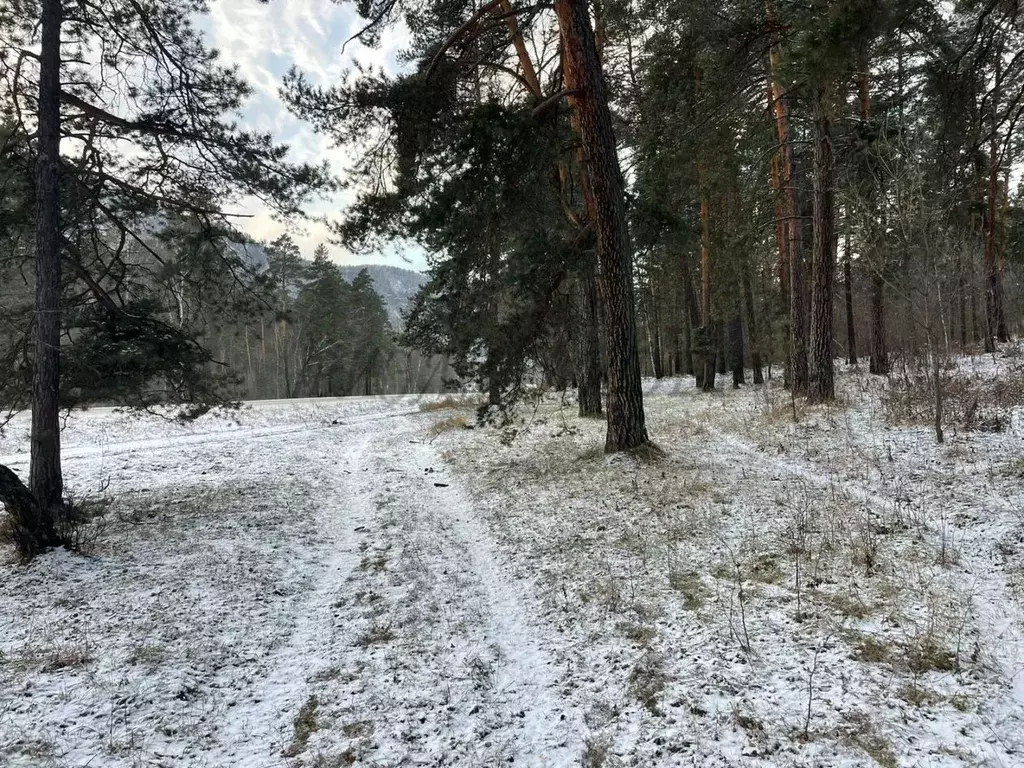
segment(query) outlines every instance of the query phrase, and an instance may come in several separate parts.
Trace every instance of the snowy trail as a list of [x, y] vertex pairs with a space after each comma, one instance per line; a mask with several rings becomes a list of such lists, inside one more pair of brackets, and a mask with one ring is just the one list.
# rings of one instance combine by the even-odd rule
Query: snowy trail
[[494, 545], [491, 533], [477, 515], [457, 479], [444, 475], [437, 452], [422, 439], [423, 423], [410, 419], [397, 422], [367, 453], [359, 496], [372, 502], [376, 518], [366, 525], [363, 561], [349, 583], [339, 619], [348, 627], [335, 650], [342, 670], [360, 669], [360, 675], [323, 680], [316, 690], [317, 700], [341, 722], [343, 727], [319, 733], [309, 742], [317, 749], [361, 759], [373, 765], [491, 765], [499, 762], [551, 767], [574, 765], [580, 755], [582, 724], [559, 690], [565, 674], [556, 657], [560, 641], [538, 624], [528, 584], [513, 577]]
[[[242, 427], [184, 434], [169, 437], [110, 442], [101, 442], [88, 445], [73, 446], [62, 450], [62, 461], [86, 458], [109, 457], [135, 453], [148, 453], [163, 450], [176, 450], [188, 446], [209, 443], [244, 441], [263, 438], [270, 438], [374, 421], [417, 413], [418, 409], [411, 408], [392, 411], [375, 412], [361, 415], [340, 417], [332, 423], [309, 423], [297, 425], [290, 424], [267, 427]], [[15, 467], [29, 463], [30, 455], [27, 451], [0, 456], [0, 463]]]
[[[248, 705], [230, 710], [219, 740], [224, 745], [211, 751], [209, 758], [212, 765], [225, 764], [266, 768], [288, 765], [285, 754], [291, 737], [288, 726], [310, 695], [310, 681], [330, 668], [338, 638], [334, 605], [343, 593], [346, 581], [359, 562], [358, 530], [365, 527], [370, 515], [368, 499], [353, 488], [351, 478], [363, 468], [365, 455], [371, 445], [372, 437], [368, 432], [350, 432], [336, 470], [323, 480], [324, 491], [317, 522], [322, 560], [310, 568], [307, 577], [314, 586], [295, 612], [295, 623], [288, 641], [275, 648], [265, 663], [265, 671], [250, 689]], [[360, 421], [372, 421], [373, 417], [363, 417]]]
[[[366, 757], [382, 765], [464, 765], [466, 760], [504, 760], [540, 767], [571, 766], [579, 754], [580, 719], [565, 708], [558, 690], [559, 676], [549, 649], [554, 642], [536, 627], [521, 586], [503, 569], [486, 526], [479, 521], [458, 482], [434, 469], [440, 457], [422, 438], [422, 421], [407, 418], [383, 433], [355, 433], [346, 441], [343, 461], [327, 486], [320, 523], [322, 547], [327, 554], [313, 588], [296, 613], [297, 622], [288, 641], [274, 651], [254, 694], [258, 701], [231, 712], [230, 725], [221, 735], [222, 746], [210, 755], [212, 764], [286, 766], [290, 721], [311, 696], [325, 713], [335, 706], [347, 720], [340, 729], [325, 728], [311, 737], [316, 750], [323, 753], [354, 749], [345, 732], [363, 733], [371, 722], [379, 742]], [[422, 667], [400, 678], [379, 672], [380, 655], [390, 663], [389, 647], [419, 642], [420, 632], [430, 640], [420, 646]], [[366, 628], [355, 595], [377, 589], [386, 596]], [[449, 685], [445, 729], [429, 714], [429, 694]], [[431, 625], [429, 616], [401, 604], [403, 596], [419, 605], [448, 605], [442, 625]], [[357, 669], [345, 696], [338, 697], [334, 678]], [[384, 626], [396, 637], [365, 642], [364, 635]], [[395, 556], [396, 562], [382, 565], [377, 552]], [[466, 666], [479, 676], [464, 686]], [[397, 583], [407, 576], [414, 584], [409, 591]], [[493, 663], [488, 675], [478, 665]]]
[[[528, 581], [513, 574], [458, 478], [446, 476], [437, 449], [423, 439], [428, 420], [402, 404], [385, 403], [353, 413], [295, 411], [291, 423], [253, 423], [237, 428], [124, 440], [104, 421], [105, 445], [87, 446], [88, 431], [72, 436], [80, 445], [66, 453], [68, 481], [87, 487], [110, 477], [110, 494], [125, 501], [108, 546], [92, 559], [55, 551], [27, 569], [11, 570], [0, 588], [0, 619], [16, 629], [0, 638], [0, 764], [18, 766], [137, 765], [272, 768], [335, 764], [484, 766], [502, 762], [554, 768], [578, 764], [584, 725], [562, 692], [567, 677], [558, 648], [563, 641], [539, 620]], [[294, 725], [304, 707], [313, 713], [314, 728], [299, 737]], [[133, 421], [126, 433], [134, 438], [142, 429]]]
[[[558, 689], [560, 675], [552, 651], [560, 643], [540, 629], [527, 601], [528, 585], [510, 577], [495, 547], [493, 535], [474, 509], [465, 492], [455, 484], [447, 488], [445, 494], [435, 494], [423, 512], [446, 547], [442, 555], [451, 569], [468, 560], [469, 571], [479, 580], [479, 594], [483, 601], [482, 641], [495, 650], [498, 662], [494, 686], [502, 705], [513, 715], [506, 737], [513, 747], [505, 759], [517, 758], [535, 766], [561, 766], [573, 764], [582, 746], [578, 736], [584, 728], [577, 713], [568, 710]], [[437, 455], [425, 442], [417, 442], [411, 454], [412, 460], [428, 467]]]

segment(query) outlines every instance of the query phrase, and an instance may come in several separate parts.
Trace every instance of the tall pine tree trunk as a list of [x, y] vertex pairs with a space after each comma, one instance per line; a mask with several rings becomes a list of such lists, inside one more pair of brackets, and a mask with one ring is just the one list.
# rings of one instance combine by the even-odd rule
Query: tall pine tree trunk
[[968, 272], [969, 308], [971, 323], [971, 342], [976, 345], [982, 338], [978, 304], [977, 289], [976, 259], [973, 255], [968, 260]]
[[853, 367], [858, 364], [852, 285], [852, 271], [849, 254], [844, 254], [843, 265], [844, 303], [845, 307], [847, 352], [847, 363]]
[[660, 379], [664, 377], [664, 361], [662, 355], [662, 350], [660, 320], [660, 314], [658, 308], [658, 298], [652, 282], [650, 293], [650, 311], [648, 315], [649, 331], [651, 342], [651, 348], [652, 362], [655, 378]]
[[792, 368], [791, 376], [793, 393], [799, 395], [807, 395], [809, 387], [809, 304], [807, 270], [802, 246], [803, 238], [800, 234], [800, 217], [795, 207], [791, 219], [793, 224], [791, 228], [789, 252], [790, 256], [789, 268], [790, 288], [790, 341]]
[[993, 117], [993, 135], [991, 140], [985, 223], [984, 252], [986, 319], [985, 350], [989, 352], [994, 351], [994, 341], [1007, 342], [1009, 337], [1005, 316], [1003, 284], [996, 253], [998, 178], [998, 140], [995, 133], [995, 121]]
[[832, 141], [831, 137], [830, 96], [828, 85], [821, 84], [816, 87], [814, 101], [814, 168], [812, 298], [811, 334], [809, 372], [811, 398], [815, 400], [831, 400], [835, 397], [833, 349], [833, 288], [835, 268], [835, 230]]
[[55, 515], [59, 513], [63, 491], [60, 448], [59, 400], [61, 307], [60, 216], [60, 81], [62, 0], [42, 0], [36, 199], [36, 245], [35, 328], [32, 401], [30, 488], [40, 508], [38, 538], [43, 547], [56, 543]]
[[742, 316], [738, 313], [729, 321], [728, 329], [730, 356], [730, 365], [732, 372], [733, 389], [737, 389], [745, 383], [744, 353]]
[[1005, 317], [1003, 284], [996, 253], [998, 183], [999, 163], [998, 111], [999, 107], [1002, 51], [1001, 46], [996, 46], [995, 59], [995, 76], [990, 108], [990, 140], [986, 214], [984, 218], [984, 259], [986, 315], [985, 350], [989, 352], [994, 351], [996, 338], [1002, 343], [1009, 340]]
[[847, 360], [849, 365], [858, 365], [856, 341], [853, 298], [850, 229], [847, 225], [844, 240], [843, 275], [847, 339]]
[[[889, 370], [889, 364], [886, 340], [885, 309], [885, 285], [884, 281], [885, 259], [884, 245], [881, 241], [884, 236], [885, 227], [877, 221], [876, 190], [873, 184], [868, 196], [868, 239], [869, 261], [872, 271], [872, 278], [870, 302], [871, 320], [871, 338], [869, 362], [869, 373], [877, 375], [886, 375]], [[869, 64], [866, 54], [862, 54], [858, 78], [859, 114], [861, 122], [866, 125], [870, 115]]]
[[595, 225], [600, 263], [600, 285], [606, 328], [608, 360], [608, 425], [605, 450], [611, 452], [633, 449], [648, 443], [643, 404], [632, 278], [632, 256], [626, 217], [623, 184], [604, 81], [586, 0], [556, 0], [555, 4], [562, 40], [564, 76], [567, 86], [575, 92], [572, 100], [585, 158], [585, 169], [595, 207]]
[[961, 353], [965, 353], [967, 346], [967, 326], [966, 303], [966, 294], [964, 272], [962, 261], [962, 250], [958, 247], [956, 257], [957, 289], [957, 315], [960, 349]]
[[877, 375], [886, 375], [889, 370], [889, 366], [886, 337], [884, 287], [884, 278], [880, 271], [881, 266], [876, 266], [872, 276], [871, 305], [871, 328], [872, 332], [870, 357], [869, 362], [869, 373]]
[[699, 345], [701, 373], [700, 384], [702, 391], [709, 392], [715, 389], [717, 366], [717, 358], [719, 347], [717, 333], [713, 323], [712, 310], [709, 208], [706, 193], [702, 182], [700, 206], [701, 242], [701, 323], [699, 330]]
[[680, 255], [680, 276], [684, 307], [684, 331], [686, 344], [684, 361], [686, 374], [695, 376], [695, 384], [698, 388], [702, 387], [703, 366], [701, 361], [695, 359], [695, 353], [694, 336], [700, 325], [700, 315], [689, 264], [686, 255]]
[[[786, 213], [787, 208], [783, 196], [779, 172], [780, 158], [778, 149], [772, 156], [770, 162], [770, 185], [775, 198], [774, 210], [776, 222], [776, 235], [778, 256], [776, 269], [779, 282], [779, 291], [782, 319], [782, 333], [784, 341], [784, 386], [792, 387], [792, 366], [791, 343], [792, 336], [790, 318], [790, 284]], [[772, 91], [769, 89], [769, 104], [773, 107], [774, 101]]]

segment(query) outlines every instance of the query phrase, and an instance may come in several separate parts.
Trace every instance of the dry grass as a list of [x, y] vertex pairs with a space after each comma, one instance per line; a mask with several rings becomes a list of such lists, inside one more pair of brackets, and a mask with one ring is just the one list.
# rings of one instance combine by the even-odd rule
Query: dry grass
[[[947, 372], [941, 372], [940, 385], [943, 395], [943, 424], [967, 430], [1002, 431], [1009, 426], [1011, 409], [1024, 403], [1024, 370], [1017, 368], [997, 377]], [[889, 423], [900, 425], [930, 425], [934, 418], [934, 379], [928, 371], [906, 371], [893, 378], [891, 387], [882, 399]]]
[[467, 429], [469, 426], [467, 419], [462, 416], [452, 416], [452, 417], [440, 420], [435, 422], [429, 427], [428, 432], [430, 435], [435, 436], [454, 430]]
[[293, 722], [293, 736], [290, 744], [284, 753], [286, 757], [295, 757], [305, 751], [310, 737], [318, 728], [318, 711], [319, 703], [316, 695], [311, 695], [300, 709]]
[[883, 768], [896, 768], [899, 764], [889, 739], [882, 733], [868, 715], [854, 712], [845, 717], [851, 726], [844, 740], [865, 752], [875, 763]]
[[684, 606], [687, 610], [696, 611], [704, 604], [704, 591], [701, 579], [698, 574], [673, 571], [669, 573], [669, 585], [683, 596]]
[[581, 762], [582, 768], [610, 768], [621, 764], [612, 753], [612, 741], [606, 737], [589, 736], [585, 741]]
[[652, 714], [657, 716], [661, 714], [659, 701], [668, 681], [666, 669], [666, 661], [662, 655], [652, 650], [648, 650], [637, 661], [632, 668], [628, 677], [628, 687], [631, 695]]
[[52, 672], [81, 666], [91, 663], [94, 659], [94, 655], [91, 649], [87, 646], [70, 645], [54, 649], [49, 653], [41, 670], [43, 672]]
[[395, 635], [390, 626], [382, 624], [374, 624], [355, 640], [355, 646], [366, 648], [376, 645], [383, 645], [388, 643], [394, 639]]
[[448, 396], [438, 400], [432, 400], [421, 402], [418, 409], [422, 412], [434, 412], [448, 410], [469, 408], [477, 404], [477, 398], [462, 396]]

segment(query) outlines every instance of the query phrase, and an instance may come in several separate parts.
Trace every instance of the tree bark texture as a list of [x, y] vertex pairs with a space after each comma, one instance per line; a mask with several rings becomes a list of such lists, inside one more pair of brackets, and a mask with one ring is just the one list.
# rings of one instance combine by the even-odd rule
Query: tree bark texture
[[36, 196], [35, 324], [32, 401], [30, 489], [39, 506], [38, 533], [44, 539], [54, 538], [55, 515], [59, 513], [63, 491], [60, 448], [59, 400], [61, 307], [60, 216], [60, 55], [62, 12], [61, 0], [42, 0]]
[[750, 272], [750, 266], [748, 262], [744, 262], [741, 275], [743, 295], [743, 306], [746, 318], [746, 325], [753, 372], [753, 384], [758, 385], [764, 383], [761, 343], [756, 308], [754, 302], [752, 282]]
[[632, 274], [632, 256], [626, 217], [623, 183], [601, 65], [586, 0], [556, 0], [555, 5], [562, 40], [564, 77], [567, 87], [575, 91], [572, 101], [584, 154], [586, 173], [594, 203], [596, 232], [600, 265], [599, 283], [605, 318], [608, 361], [607, 433], [605, 451], [610, 452], [634, 449], [647, 443], [637, 339]]
[[728, 327], [730, 358], [733, 388], [737, 389], [745, 383], [744, 349], [743, 338], [743, 326], [741, 314], [736, 314], [729, 322]]
[[852, 279], [851, 249], [849, 228], [847, 228], [844, 244], [843, 269], [844, 296], [847, 338], [847, 360], [849, 365], [858, 365], [856, 341], [853, 298]]
[[593, 263], [589, 258], [586, 266], [580, 278], [580, 302], [583, 313], [582, 346], [581, 353], [582, 361], [578, 384], [579, 416], [584, 417], [602, 415], [601, 386], [602, 373], [599, 334], [600, 330], [597, 281]]
[[816, 89], [814, 104], [814, 167], [812, 297], [812, 310], [809, 369], [810, 397], [818, 401], [834, 399], [833, 320], [834, 316], [833, 291], [835, 268], [835, 241], [833, 159], [829, 105], [830, 96], [827, 86], [819, 85]]
[[777, 184], [782, 190], [782, 220], [784, 224], [786, 251], [784, 257], [780, 255], [780, 274], [788, 278], [788, 285], [783, 288], [788, 307], [789, 321], [789, 369], [788, 374], [789, 382], [795, 394], [806, 394], [808, 384], [808, 344], [804, 269], [790, 132], [788, 101], [779, 76], [781, 53], [779, 45], [775, 44], [769, 50], [769, 63], [773, 111], [775, 118], [778, 143], [777, 154]]

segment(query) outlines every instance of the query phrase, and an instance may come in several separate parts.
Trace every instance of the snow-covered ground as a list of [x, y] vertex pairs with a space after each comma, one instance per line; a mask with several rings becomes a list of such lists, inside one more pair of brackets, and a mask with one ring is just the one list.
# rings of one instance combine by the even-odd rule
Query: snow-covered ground
[[[949, 432], [941, 447], [927, 428], [886, 425], [879, 383], [858, 372], [845, 372], [837, 406], [795, 406], [777, 385], [705, 395], [680, 382], [650, 382], [646, 401], [650, 434], [668, 454], [660, 461], [603, 456], [603, 423], [576, 418], [574, 407], [549, 397], [508, 428], [460, 429], [471, 410], [422, 411], [411, 397], [268, 403], [186, 424], [99, 410], [73, 416], [64, 434], [67, 482], [77, 496], [112, 498], [90, 556], [51, 552], [28, 566], [0, 563], [0, 765], [21, 766], [657, 766], [1024, 766], [1024, 452], [1016, 421], [1002, 432]], [[25, 472], [26, 423], [15, 420], [0, 441], [0, 462]], [[988, 359], [969, 370], [986, 376], [1000, 363]]]

